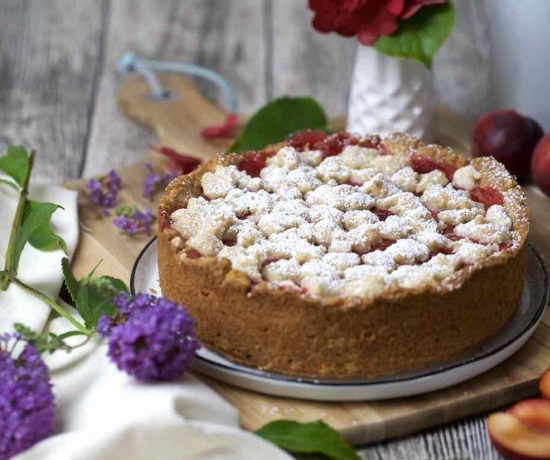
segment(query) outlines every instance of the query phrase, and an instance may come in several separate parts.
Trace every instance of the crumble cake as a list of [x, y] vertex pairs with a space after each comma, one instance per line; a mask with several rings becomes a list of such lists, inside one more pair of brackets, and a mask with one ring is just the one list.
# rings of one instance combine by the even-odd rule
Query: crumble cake
[[512, 317], [520, 300], [524, 280], [526, 239], [529, 227], [525, 195], [504, 166], [488, 156], [469, 160], [444, 147], [424, 143], [399, 133], [385, 139], [308, 131], [297, 133], [286, 142], [255, 152], [218, 156], [190, 174], [174, 179], [167, 188], [159, 207], [158, 258], [162, 295], [186, 305], [197, 321], [197, 337], [210, 348], [239, 363], [291, 375], [339, 378], [370, 378], [406, 372], [441, 363], [494, 336]]

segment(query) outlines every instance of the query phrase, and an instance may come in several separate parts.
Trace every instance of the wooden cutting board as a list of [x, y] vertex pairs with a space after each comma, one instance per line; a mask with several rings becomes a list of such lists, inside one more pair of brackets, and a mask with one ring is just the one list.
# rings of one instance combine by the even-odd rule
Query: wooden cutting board
[[[306, 421], [322, 419], [341, 432], [351, 443], [361, 444], [400, 436], [510, 403], [536, 393], [537, 379], [550, 364], [550, 309], [548, 309], [539, 328], [527, 344], [509, 360], [496, 368], [472, 380], [448, 389], [420, 396], [388, 401], [373, 402], [321, 403], [269, 396], [244, 390], [211, 380], [205, 379], [219, 394], [240, 410], [242, 425], [251, 431], [272, 420], [282, 418]], [[149, 98], [147, 85], [140, 78], [130, 78], [120, 87], [119, 106], [127, 116], [154, 130], [159, 137], [159, 144], [206, 159], [227, 147], [226, 141], [204, 141], [199, 134], [201, 128], [223, 122], [225, 115], [218, 107], [204, 99], [188, 81], [178, 76], [164, 76], [162, 81], [176, 96], [169, 101], [154, 101]], [[66, 186], [80, 191], [80, 216], [82, 224], [81, 240], [73, 262], [75, 271], [80, 275], [87, 273], [100, 259], [104, 259], [97, 272], [117, 276], [127, 281], [135, 259], [150, 237], [140, 236], [131, 238], [118, 234], [111, 222], [112, 218], [98, 217], [97, 211], [90, 206], [85, 197], [85, 179]], [[533, 186], [526, 186], [532, 216], [530, 240], [536, 246], [546, 259], [550, 261], [550, 200]], [[470, 125], [449, 111], [441, 110], [438, 119], [438, 142], [452, 146], [465, 153], [469, 150]], [[146, 172], [141, 162], [119, 170], [124, 186], [120, 196], [123, 203], [156, 206], [156, 202], [149, 202], [142, 198], [142, 184]], [[166, 160], [152, 150], [143, 161], [152, 161], [156, 169], [166, 168]]]

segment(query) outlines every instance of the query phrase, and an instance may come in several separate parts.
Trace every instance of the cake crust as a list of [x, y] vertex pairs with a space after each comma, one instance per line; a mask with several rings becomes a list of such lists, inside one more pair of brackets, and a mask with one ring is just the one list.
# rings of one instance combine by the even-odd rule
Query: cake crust
[[[159, 208], [158, 259], [161, 290], [166, 297], [184, 304], [197, 321], [197, 335], [206, 346], [239, 363], [285, 374], [308, 377], [353, 378], [369, 378], [392, 375], [435, 365], [450, 359], [492, 337], [510, 321], [520, 301], [525, 276], [526, 240], [529, 227], [525, 196], [511, 175], [494, 158], [475, 158], [470, 162], [447, 148], [424, 144], [405, 135], [394, 135], [384, 141], [385, 148], [393, 155], [409, 155], [412, 150], [425, 157], [459, 168], [470, 164], [481, 173], [480, 186], [489, 186], [506, 194], [504, 205], [518, 239], [515, 245], [463, 267], [442, 281], [405, 290], [395, 286], [369, 298], [334, 296], [319, 299], [292, 289], [274, 289], [266, 282], [252, 285], [250, 278], [241, 271], [233, 269], [230, 260], [213, 257], [182, 258], [172, 240], [177, 234], [167, 219], [175, 210], [186, 206], [189, 199], [202, 194], [201, 177], [221, 165], [238, 164], [239, 155], [219, 156], [204, 164], [191, 174], [177, 178], [167, 187]], [[275, 152], [284, 144], [268, 147]]]

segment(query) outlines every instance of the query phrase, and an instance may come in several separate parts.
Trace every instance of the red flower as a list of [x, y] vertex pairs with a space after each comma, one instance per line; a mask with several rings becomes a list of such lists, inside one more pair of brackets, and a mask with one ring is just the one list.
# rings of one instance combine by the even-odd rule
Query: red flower
[[381, 35], [388, 36], [397, 31], [400, 21], [411, 17], [415, 14], [424, 6], [428, 5], [445, 3], [447, 0], [309, 0], [309, 8], [315, 12], [312, 22], [314, 28], [320, 32], [325, 33], [335, 32], [344, 36], [357, 36], [360, 42], [365, 45], [373, 45]]

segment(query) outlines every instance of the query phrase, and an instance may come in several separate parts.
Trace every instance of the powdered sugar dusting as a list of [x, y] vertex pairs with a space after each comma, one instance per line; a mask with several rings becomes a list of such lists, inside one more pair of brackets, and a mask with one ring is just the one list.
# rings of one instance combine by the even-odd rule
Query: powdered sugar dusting
[[[172, 212], [172, 228], [179, 232], [172, 240], [173, 247], [184, 255], [190, 247], [201, 255], [229, 259], [233, 268], [246, 274], [254, 283], [267, 282], [271, 288], [294, 289], [304, 294], [317, 297], [350, 296], [370, 297], [392, 288], [413, 289], [447, 278], [466, 265], [471, 265], [517, 243], [518, 237], [515, 221], [508, 213], [511, 205], [521, 209], [521, 198], [513, 189], [503, 194], [505, 206], [493, 205], [488, 208], [471, 198], [470, 190], [480, 186], [483, 176], [473, 163], [456, 170], [451, 180], [439, 169], [423, 173], [413, 171], [407, 154], [394, 155], [350, 144], [340, 154], [324, 158], [321, 152], [315, 150], [300, 152], [289, 146], [283, 147], [267, 160], [258, 177], [251, 177], [234, 166], [219, 166], [201, 177], [203, 196], [190, 199], [186, 208]], [[497, 169], [498, 181], [508, 181], [510, 176]]]

